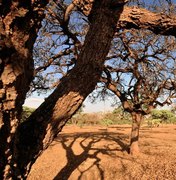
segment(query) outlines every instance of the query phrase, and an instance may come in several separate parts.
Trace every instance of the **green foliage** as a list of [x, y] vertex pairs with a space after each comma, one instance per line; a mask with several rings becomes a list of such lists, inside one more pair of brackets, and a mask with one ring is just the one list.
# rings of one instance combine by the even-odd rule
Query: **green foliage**
[[114, 124], [112, 125], [119, 124], [131, 124], [131, 118], [128, 113], [128, 116], [124, 116], [123, 114], [119, 114], [121, 115], [111, 112], [113, 113], [106, 113], [103, 118], [102, 121], [105, 122], [110, 125], [111, 123], [111, 125]]
[[147, 119], [147, 122], [146, 120], [148, 127], [152, 128], [153, 127], [159, 127], [161, 123], [161, 119]]
[[80, 126], [89, 125], [93, 126], [96, 125], [102, 125], [106, 126], [120, 124], [131, 124], [131, 115], [128, 113], [123, 111], [122, 107], [117, 107], [119, 108], [115, 108], [113, 112], [109, 112], [105, 114], [97, 113], [82, 113], [78, 112], [66, 123], [68, 124], [72, 124]]
[[123, 110], [122, 107], [118, 107], [114, 109], [112, 113], [113, 114], [118, 115], [122, 115], [123, 114]]
[[110, 119], [104, 119], [100, 121], [101, 124], [105, 126], [113, 125], [115, 123]]
[[107, 113], [104, 118], [106, 119], [110, 119], [113, 123], [114, 124], [131, 124], [131, 115], [127, 112], [124, 111], [122, 107], [117, 107], [119, 108], [115, 108], [112, 113]]
[[165, 120], [169, 120], [170, 118], [174, 117], [174, 114], [170, 111], [166, 110], [162, 110], [162, 114], [161, 118], [164, 120], [165, 118]]
[[169, 119], [169, 123], [176, 124], [176, 116], [172, 117]]
[[22, 122], [23, 122], [36, 110], [34, 108], [30, 108], [30, 107], [23, 106], [22, 116], [21, 121]]
[[129, 120], [127, 121], [131, 120], [131, 116], [130, 113], [129, 113], [125, 111], [124, 111], [122, 107], [117, 107], [119, 108], [115, 108], [112, 113], [115, 117], [115, 118], [123, 121], [126, 120], [124, 121]]
[[125, 114], [128, 115], [124, 118], [123, 114], [116, 113], [119, 111], [115, 111], [117, 112], [107, 113], [106, 114], [94, 113], [90, 114], [82, 113], [74, 115], [74, 117], [70, 118], [72, 119], [68, 121], [67, 124], [72, 124], [80, 126], [89, 125], [93, 126], [96, 125], [102, 125], [106, 126], [118, 124], [131, 124], [131, 116], [130, 118], [129, 114]]
[[161, 118], [162, 114], [161, 110], [152, 110], [151, 115], [152, 115], [152, 119], [156, 119]]
[[167, 123], [171, 123], [176, 122], [176, 118], [174, 114], [174, 113], [169, 110], [153, 110], [151, 114], [152, 115], [152, 119], [155, 119], [153, 120], [157, 119], [161, 120]]
[[87, 113], [78, 113], [80, 114], [75, 114], [74, 117], [72, 117], [70, 121], [69, 120], [67, 124], [74, 124], [79, 126], [88, 125], [97, 125], [101, 123], [99, 122], [102, 117], [102, 115], [97, 113], [89, 113], [91, 114]]
[[171, 109], [172, 114], [173, 113], [176, 114], [176, 104], [174, 102]]

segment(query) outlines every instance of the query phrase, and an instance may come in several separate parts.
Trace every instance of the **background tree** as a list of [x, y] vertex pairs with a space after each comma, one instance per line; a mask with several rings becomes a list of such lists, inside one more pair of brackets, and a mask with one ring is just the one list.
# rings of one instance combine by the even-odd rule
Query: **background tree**
[[176, 78], [175, 74], [176, 68], [175, 42], [174, 44], [175, 38], [171, 37], [155, 36], [149, 31], [125, 31], [120, 32], [118, 36], [113, 41], [113, 45], [111, 49], [105, 65], [104, 74], [103, 72], [101, 80], [104, 84], [104, 87], [112, 91], [119, 99], [125, 111], [129, 112], [132, 117], [132, 127], [130, 147], [130, 153], [135, 154], [139, 152], [139, 148], [138, 144], [139, 134], [140, 125], [143, 119], [143, 116], [148, 114], [159, 105], [160, 106], [168, 105], [172, 104], [172, 99], [176, 98]]
[[162, 109], [164, 110], [159, 110], [155, 109], [154, 111], [153, 109], [151, 113], [152, 119], [157, 119], [158, 121], [158, 119], [163, 123], [174, 123], [176, 122], [176, 118], [174, 113], [170, 110], [166, 110]]

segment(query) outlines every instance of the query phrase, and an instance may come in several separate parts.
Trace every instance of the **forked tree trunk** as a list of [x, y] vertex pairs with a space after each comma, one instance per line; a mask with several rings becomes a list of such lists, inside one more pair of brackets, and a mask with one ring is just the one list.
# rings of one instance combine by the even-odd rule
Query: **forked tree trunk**
[[140, 151], [139, 146], [139, 135], [140, 125], [143, 118], [143, 115], [142, 114], [137, 112], [133, 112], [132, 115], [132, 128], [131, 132], [130, 147], [130, 153], [131, 155], [135, 155], [139, 154]]
[[74, 68], [70, 71], [66, 77], [62, 78], [60, 83], [56, 89], [45, 101], [32, 115], [27, 122], [22, 123], [17, 130], [17, 135], [16, 137], [14, 155], [16, 158], [17, 167], [14, 168], [15, 176], [19, 175], [22, 178], [26, 178], [30, 170], [31, 166], [42, 151], [47, 148], [54, 138], [65, 124], [70, 117], [75, 113], [85, 99], [94, 89], [101, 75], [105, 58], [107, 56], [116, 27], [117, 22], [121, 13], [123, 9], [122, 5], [116, 7], [115, 5], [111, 6], [111, 0], [98, 0], [94, 3], [91, 15], [91, 23], [90, 28], [86, 37], [84, 45], [82, 49], [78, 58], [77, 63]]
[[35, 2], [31, 2], [30, 0], [24, 1], [10, 1], [1, 1], [0, 4], [0, 179], [10, 179], [13, 173], [12, 170], [15, 165], [12, 156], [14, 152], [12, 147], [13, 145], [14, 135], [20, 119], [22, 108], [29, 86], [33, 78], [33, 66], [32, 51], [36, 36], [37, 36], [37, 32], [40, 27], [40, 22], [44, 16], [44, 9], [42, 9], [48, 2], [43, 0], [40, 8], [36, 9], [41, 2], [42, 1]]

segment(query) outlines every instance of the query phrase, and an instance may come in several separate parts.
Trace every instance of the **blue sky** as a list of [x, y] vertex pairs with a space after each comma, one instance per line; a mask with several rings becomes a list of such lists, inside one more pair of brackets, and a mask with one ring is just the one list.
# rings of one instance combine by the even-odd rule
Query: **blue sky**
[[[115, 109], [113, 108], [115, 107], [111, 107], [111, 102], [112, 102], [114, 97], [110, 98], [110, 96], [105, 102], [97, 100], [96, 102], [92, 104], [87, 98], [84, 103], [85, 105], [84, 111], [87, 112], [101, 112], [99, 111], [103, 112], [111, 110]], [[43, 102], [45, 97], [47, 97], [48, 94], [46, 95], [37, 96], [35, 93], [34, 95], [26, 99], [25, 104], [23, 105], [36, 108]], [[148, 1], [146, 2], [150, 4], [153, 1]], [[176, 0], [173, 0], [175, 1], [171, 1], [174, 2], [175, 4]], [[60, 78], [59, 76], [58, 78]]]

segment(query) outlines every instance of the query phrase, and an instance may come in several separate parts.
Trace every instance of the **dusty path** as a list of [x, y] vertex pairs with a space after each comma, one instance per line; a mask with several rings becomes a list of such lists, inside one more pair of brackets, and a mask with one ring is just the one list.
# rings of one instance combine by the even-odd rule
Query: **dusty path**
[[131, 157], [126, 151], [127, 145], [129, 141], [130, 130], [130, 126], [123, 126], [115, 126], [110, 128], [100, 127], [85, 127], [81, 128], [73, 126], [65, 126], [61, 134], [60, 134], [46, 151], [42, 154], [33, 167], [28, 180], [53, 180], [51, 179], [60, 180], [114, 180], [176, 180], [176, 126], [167, 126], [151, 129], [145, 128], [141, 128], [140, 145], [142, 153], [137, 157]]

